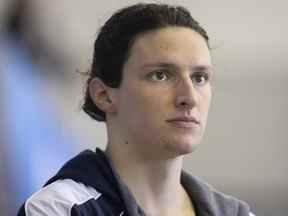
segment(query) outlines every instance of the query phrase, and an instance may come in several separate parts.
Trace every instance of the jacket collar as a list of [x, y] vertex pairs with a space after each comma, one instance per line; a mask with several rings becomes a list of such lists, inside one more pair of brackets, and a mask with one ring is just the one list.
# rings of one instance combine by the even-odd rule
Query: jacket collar
[[[138, 205], [135, 199], [125, 184], [121, 180], [109, 159], [108, 159], [103, 151], [97, 148], [95, 152], [88, 150], [84, 151], [66, 163], [55, 176], [50, 179], [45, 185], [47, 185], [59, 179], [64, 179], [69, 178], [77, 182], [80, 182], [88, 186], [92, 186], [98, 191], [123, 206], [128, 215], [138, 216], [145, 215], [144, 213]], [[216, 191], [210, 186], [198, 178], [190, 175], [184, 171], [182, 171], [181, 178], [181, 183], [189, 195], [194, 205], [197, 215], [206, 216], [229, 216], [234, 215], [237, 211], [239, 202], [235, 201], [235, 199]]]

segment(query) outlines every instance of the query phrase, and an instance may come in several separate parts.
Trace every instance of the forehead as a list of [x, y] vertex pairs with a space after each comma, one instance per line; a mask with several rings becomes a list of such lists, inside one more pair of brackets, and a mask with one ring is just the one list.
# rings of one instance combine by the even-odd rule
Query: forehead
[[135, 40], [130, 50], [130, 56], [127, 63], [133, 63], [142, 64], [151, 63], [159, 61], [167, 61], [170, 63], [174, 62], [178, 64], [211, 64], [210, 59], [210, 52], [206, 41], [200, 34], [189, 28], [183, 27], [167, 27], [154, 31], [150, 31], [139, 35]]

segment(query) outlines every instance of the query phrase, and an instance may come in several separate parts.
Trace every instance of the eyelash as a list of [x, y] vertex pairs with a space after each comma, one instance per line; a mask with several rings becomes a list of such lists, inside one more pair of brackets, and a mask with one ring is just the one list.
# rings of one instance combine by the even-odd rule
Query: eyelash
[[210, 77], [208, 73], [206, 72], [194, 72], [192, 75], [192, 80], [193, 82], [193, 77], [198, 77], [196, 76], [204, 77], [205, 83], [203, 84], [198, 84], [201, 86], [208, 82], [210, 79]]
[[[151, 80], [157, 82], [162, 82], [166, 80], [169, 80], [172, 76], [171, 72], [163, 70], [157, 70], [155, 71], [154, 71], [148, 75]], [[208, 82], [210, 80], [210, 76], [208, 72], [194, 72], [193, 74], [192, 72], [191, 78], [192, 82], [196, 84], [197, 85], [201, 86]], [[159, 76], [159, 73], [165, 74], [166, 78], [163, 80], [158, 80], [157, 78], [153, 77], [158, 74]], [[206, 83], [200, 84], [199, 84], [196, 82], [198, 81], [194, 82], [196, 77], [197, 78], [200, 78], [198, 77], [204, 78], [205, 82]]]
[[156, 70], [149, 74], [149, 78], [153, 81], [160, 82], [165, 80], [158, 80], [157, 79], [157, 78], [154, 79], [153, 77], [161, 73], [161, 74], [165, 74], [166, 78], [164, 79], [167, 80], [168, 78], [169, 80], [171, 76], [172, 76], [170, 72], [165, 70]]

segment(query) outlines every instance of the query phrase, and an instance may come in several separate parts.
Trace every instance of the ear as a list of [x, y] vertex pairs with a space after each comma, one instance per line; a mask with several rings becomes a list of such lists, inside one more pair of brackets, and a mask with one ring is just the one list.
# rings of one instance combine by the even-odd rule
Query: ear
[[95, 77], [90, 81], [89, 86], [89, 93], [92, 100], [99, 109], [106, 113], [112, 113], [116, 112], [115, 103], [114, 99], [112, 97], [111, 88], [104, 83], [103, 82], [102, 80], [96, 77]]

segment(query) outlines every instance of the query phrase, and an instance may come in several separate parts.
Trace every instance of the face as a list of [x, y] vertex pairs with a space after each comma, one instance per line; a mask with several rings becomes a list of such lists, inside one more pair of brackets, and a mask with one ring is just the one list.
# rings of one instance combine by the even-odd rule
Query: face
[[142, 152], [148, 154], [176, 156], [191, 153], [200, 141], [204, 132], [211, 96], [211, 90], [210, 81], [212, 74], [212, 70], [210, 53], [204, 38], [196, 32], [188, 28], [180, 27], [169, 27], [158, 30], [145, 33], [137, 37], [130, 50], [130, 55], [123, 69], [123, 79], [120, 88], [114, 90], [115, 113], [113, 120], [125, 141], [129, 145]]

